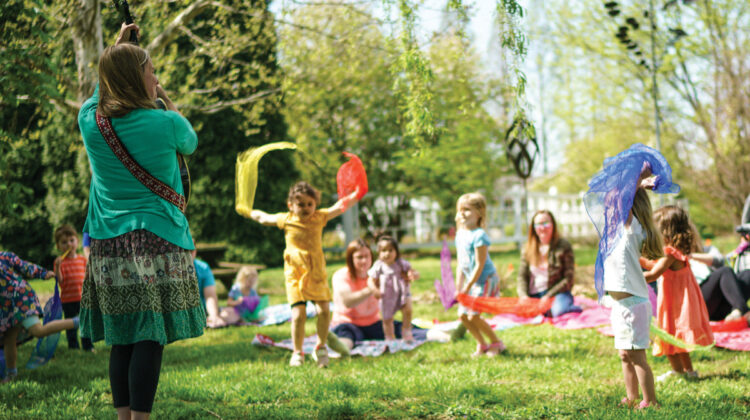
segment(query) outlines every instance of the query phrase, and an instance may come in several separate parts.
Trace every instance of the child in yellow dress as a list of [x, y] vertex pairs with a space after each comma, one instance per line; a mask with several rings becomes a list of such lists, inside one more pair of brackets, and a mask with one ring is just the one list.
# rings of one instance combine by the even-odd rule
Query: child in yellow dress
[[328, 357], [326, 346], [330, 321], [330, 302], [332, 298], [331, 290], [328, 285], [322, 242], [322, 231], [327, 222], [346, 211], [356, 200], [358, 190], [336, 202], [333, 206], [327, 209], [317, 209], [320, 199], [320, 193], [307, 182], [301, 181], [292, 186], [289, 192], [287, 203], [289, 212], [275, 214], [271, 215], [259, 210], [252, 210], [251, 218], [257, 222], [266, 225], [273, 225], [285, 231], [284, 270], [287, 298], [292, 308], [292, 329], [293, 352], [289, 366], [300, 366], [304, 361], [303, 345], [306, 319], [306, 301], [313, 301], [317, 309], [317, 345], [312, 357], [321, 368], [328, 365]]

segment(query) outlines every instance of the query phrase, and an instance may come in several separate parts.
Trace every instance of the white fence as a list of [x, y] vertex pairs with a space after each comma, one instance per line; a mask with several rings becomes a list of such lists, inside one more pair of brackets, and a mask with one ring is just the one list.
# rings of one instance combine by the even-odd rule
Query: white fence
[[[528, 224], [528, 220], [535, 211], [545, 209], [550, 211], [555, 217], [561, 236], [569, 239], [588, 238], [595, 238], [597, 233], [587, 214], [582, 199], [584, 194], [558, 194], [553, 190], [549, 192], [526, 192], [526, 213], [523, 206], [524, 192], [520, 187], [513, 187], [495, 199], [490, 201], [495, 203], [488, 208], [487, 231], [493, 243], [512, 243], [521, 244], [526, 241]], [[411, 209], [399, 212], [401, 223], [399, 227], [390, 229], [392, 235], [402, 237], [400, 247], [404, 249], [413, 249], [439, 246], [446, 235], [455, 229], [454, 217], [455, 209], [442, 209], [435, 203], [426, 198], [411, 199], [410, 205]], [[358, 237], [359, 227], [355, 225], [357, 218], [350, 212], [344, 215], [342, 237], [346, 244], [350, 238]], [[379, 205], [376, 199], [376, 209], [385, 211], [387, 205]], [[674, 202], [674, 197], [667, 197], [670, 202]], [[688, 202], [679, 202], [684, 208]]]

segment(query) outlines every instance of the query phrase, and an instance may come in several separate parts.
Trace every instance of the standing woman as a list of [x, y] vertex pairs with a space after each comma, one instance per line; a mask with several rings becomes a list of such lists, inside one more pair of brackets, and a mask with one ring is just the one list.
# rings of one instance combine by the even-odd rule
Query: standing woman
[[554, 217], [549, 210], [540, 210], [534, 213], [528, 232], [528, 239], [522, 256], [518, 277], [517, 289], [519, 297], [531, 297], [545, 299], [555, 298], [549, 314], [554, 317], [570, 312], [581, 312], [581, 308], [573, 304], [573, 297], [571, 292], [574, 282], [574, 256], [571, 244], [566, 240], [560, 237]]
[[[164, 344], [201, 335], [206, 321], [190, 252], [194, 247], [187, 220], [181, 208], [144, 186], [125, 165], [126, 159], [119, 157], [105, 140], [97, 121], [97, 114], [110, 120], [112, 129], [134, 160], [147, 172], [180, 195], [184, 194], [180, 179], [176, 153], [190, 154], [197, 148], [197, 137], [191, 125], [177, 110], [156, 78], [153, 65], [146, 50], [127, 42], [131, 31], [138, 31], [138, 26], [131, 24], [122, 26], [117, 42], [104, 50], [99, 62], [99, 83], [92, 97], [82, 105], [78, 121], [92, 170], [88, 212], [84, 232], [89, 232], [91, 250], [83, 288], [81, 318], [82, 335], [95, 342], [103, 339], [111, 347], [109, 373], [114, 406], [120, 419], [149, 418], [158, 383]], [[157, 109], [155, 101], [158, 96], [167, 104], [167, 111]]]

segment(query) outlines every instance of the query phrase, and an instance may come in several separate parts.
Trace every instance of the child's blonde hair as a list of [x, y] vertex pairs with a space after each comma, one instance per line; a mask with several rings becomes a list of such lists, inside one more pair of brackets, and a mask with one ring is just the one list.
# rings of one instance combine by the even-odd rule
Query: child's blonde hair
[[668, 205], [654, 211], [654, 219], [656, 224], [660, 230], [665, 242], [674, 247], [685, 254], [690, 254], [695, 248], [696, 243], [695, 232], [696, 232], [689, 219], [687, 212], [679, 206], [672, 205]]
[[248, 281], [250, 285], [250, 289], [256, 289], [258, 280], [258, 274], [257, 269], [251, 266], [246, 266], [241, 267], [238, 272], [235, 279], [235, 284], [242, 286], [244, 285], [243, 282]]
[[468, 205], [476, 209], [479, 214], [478, 226], [484, 228], [486, 227], [486, 210], [487, 206], [485, 197], [480, 193], [475, 192], [471, 193], [464, 194], [458, 198], [456, 208], [457, 215], [456, 216], [456, 222], [458, 219], [458, 214], [460, 207], [461, 203], [464, 202]]
[[642, 188], [638, 188], [634, 197], [632, 208], [633, 215], [638, 220], [646, 234], [646, 238], [641, 251], [642, 255], [649, 259], [657, 259], [663, 256], [663, 243], [661, 235], [654, 223], [651, 202], [646, 190]]

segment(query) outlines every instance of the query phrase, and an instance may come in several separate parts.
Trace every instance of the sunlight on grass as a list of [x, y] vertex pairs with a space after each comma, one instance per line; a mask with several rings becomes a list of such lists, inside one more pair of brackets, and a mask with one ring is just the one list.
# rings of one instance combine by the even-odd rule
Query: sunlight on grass
[[[657, 396], [663, 407], [657, 412], [638, 413], [616, 406], [625, 393], [619, 362], [611, 340], [592, 329], [561, 331], [549, 325], [519, 327], [499, 332], [509, 350], [497, 359], [469, 357], [476, 344], [468, 337], [449, 344], [428, 343], [413, 351], [373, 358], [334, 359], [328, 369], [322, 370], [309, 363], [295, 370], [288, 367], [289, 352], [250, 345], [256, 332], [281, 340], [290, 337], [289, 324], [262, 328], [248, 327], [208, 330], [202, 337], [167, 345], [153, 414], [156, 419], [194, 419], [387, 418], [581, 418], [614, 419], [626, 418], [733, 419], [747, 418], [750, 400], [750, 358], [747, 353], [716, 349], [692, 355], [702, 379], [694, 382], [677, 381], [657, 385]], [[67, 350], [63, 339], [52, 362], [31, 372], [23, 368], [33, 346], [27, 343], [19, 348], [19, 380], [0, 386], [0, 419], [43, 418], [68, 419], [114, 418], [108, 379], [108, 349], [98, 342], [96, 355]], [[439, 275], [439, 257], [426, 256], [409, 260], [421, 273], [421, 278], [413, 287], [416, 318], [455, 320], [455, 309], [445, 313], [431, 285]], [[283, 303], [283, 271], [277, 268], [261, 271], [260, 290], [279, 290], [272, 298], [272, 303]], [[518, 251], [493, 252], [492, 259], [501, 271], [510, 263], [518, 266]], [[656, 376], [670, 368], [666, 358], [648, 357]], [[51, 295], [53, 281], [32, 281], [34, 289]], [[589, 261], [594, 249], [576, 249], [580, 261]], [[515, 273], [505, 282], [506, 294], [515, 294]], [[328, 267], [329, 277], [343, 263], [331, 263]], [[308, 334], [315, 333], [314, 319], [305, 326]]]

